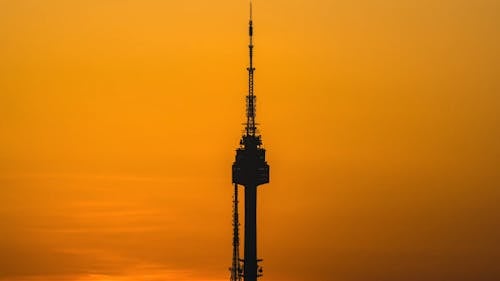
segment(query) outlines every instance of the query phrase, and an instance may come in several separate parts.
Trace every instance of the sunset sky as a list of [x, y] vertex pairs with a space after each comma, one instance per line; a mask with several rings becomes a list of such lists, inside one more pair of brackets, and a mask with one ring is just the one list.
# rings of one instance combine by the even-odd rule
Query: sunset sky
[[[254, 0], [257, 117], [271, 170], [271, 183], [259, 188], [258, 217], [259, 256], [264, 259], [264, 280], [273, 281], [491, 281], [500, 279], [500, 0], [378, 0]], [[0, 281], [228, 281], [231, 258], [231, 166], [243, 128], [246, 88], [248, 0], [0, 0]]]

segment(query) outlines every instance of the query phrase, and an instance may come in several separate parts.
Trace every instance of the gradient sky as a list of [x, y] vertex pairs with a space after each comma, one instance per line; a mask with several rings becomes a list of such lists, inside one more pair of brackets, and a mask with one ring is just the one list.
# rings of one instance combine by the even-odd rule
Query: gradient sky
[[[347, 0], [256, 0], [254, 5], [257, 115], [271, 167], [271, 183], [259, 189], [259, 254], [264, 260], [264, 280], [299, 281], [500, 280], [500, 16], [499, 0], [389, 0], [383, 1]], [[228, 280], [231, 257], [231, 187], [230, 169], [242, 129], [246, 85], [248, 1], [98, 0], [0, 0], [0, 281], [191, 281]]]

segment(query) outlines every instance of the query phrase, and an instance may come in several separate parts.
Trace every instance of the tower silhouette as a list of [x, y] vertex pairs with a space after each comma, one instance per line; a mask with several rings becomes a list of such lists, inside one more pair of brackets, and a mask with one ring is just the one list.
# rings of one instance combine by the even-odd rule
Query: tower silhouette
[[[265, 150], [262, 146], [261, 136], [258, 132], [255, 119], [256, 113], [255, 105], [256, 103], [256, 97], [254, 93], [254, 75], [255, 69], [253, 65], [253, 33], [252, 2], [250, 2], [249, 39], [249, 65], [247, 69], [248, 73], [248, 94], [246, 97], [246, 115], [245, 132], [240, 141], [240, 145], [236, 152], [236, 156], [235, 161], [232, 166], [232, 181], [235, 187], [233, 211], [233, 264], [231, 268], [231, 281], [239, 280], [242, 276], [245, 281], [256, 281], [258, 277], [262, 276], [262, 268], [257, 264], [263, 260], [257, 258], [257, 223], [256, 218], [257, 196], [257, 188], [258, 186], [269, 182], [269, 166], [265, 159]], [[243, 260], [239, 260], [239, 233], [238, 210], [238, 185], [244, 186], [244, 209], [245, 213], [244, 226], [244, 256]], [[243, 269], [241, 269], [240, 262], [243, 262]]]

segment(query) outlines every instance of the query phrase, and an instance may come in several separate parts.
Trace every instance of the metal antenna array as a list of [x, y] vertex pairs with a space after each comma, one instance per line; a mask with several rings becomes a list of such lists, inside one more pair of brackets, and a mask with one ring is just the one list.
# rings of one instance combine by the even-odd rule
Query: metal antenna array
[[[233, 207], [233, 264], [231, 268], [231, 281], [237, 280], [242, 276], [245, 281], [256, 281], [258, 277], [262, 276], [262, 267], [258, 265], [262, 260], [257, 258], [257, 189], [258, 186], [269, 182], [269, 166], [265, 159], [265, 150], [262, 146], [261, 136], [258, 133], [255, 118], [255, 110], [256, 99], [254, 91], [254, 75], [255, 69], [253, 65], [253, 31], [252, 2], [250, 2], [249, 39], [249, 65], [247, 69], [249, 77], [248, 80], [248, 94], [246, 97], [246, 115], [245, 132], [240, 141], [240, 146], [236, 151], [235, 161], [232, 166], [232, 181], [235, 186], [235, 198], [237, 199], [238, 185], [244, 186], [245, 194], [244, 248], [244, 260], [239, 260], [239, 253], [239, 235], [237, 213], [237, 200], [235, 200]], [[243, 270], [241, 270], [239, 261], [243, 262]]]

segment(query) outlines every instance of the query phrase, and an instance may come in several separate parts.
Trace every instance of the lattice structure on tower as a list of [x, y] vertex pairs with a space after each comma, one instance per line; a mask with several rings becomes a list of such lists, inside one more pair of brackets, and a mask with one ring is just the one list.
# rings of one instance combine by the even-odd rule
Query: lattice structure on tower
[[239, 204], [238, 197], [238, 185], [234, 183], [233, 206], [233, 246], [233, 255], [231, 267], [229, 269], [231, 274], [230, 277], [230, 281], [240, 281], [242, 277], [242, 271], [239, 252], [239, 223], [238, 202]]

